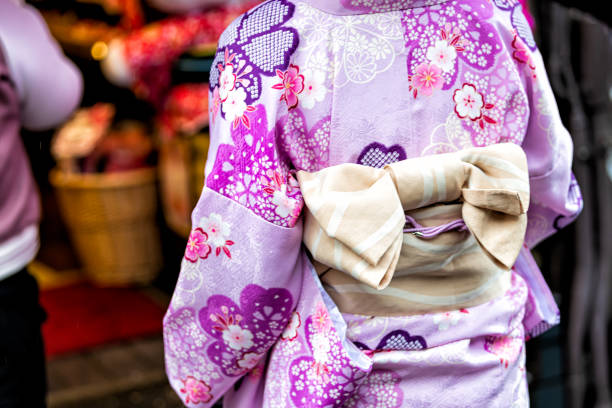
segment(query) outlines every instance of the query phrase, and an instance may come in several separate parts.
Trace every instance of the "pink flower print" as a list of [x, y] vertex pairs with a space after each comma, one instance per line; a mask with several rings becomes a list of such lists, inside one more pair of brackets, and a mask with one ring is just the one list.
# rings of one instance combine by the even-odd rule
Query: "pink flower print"
[[[263, 191], [269, 195], [273, 195], [277, 191], [281, 191], [284, 187], [286, 190], [286, 184], [283, 176], [280, 171], [274, 171], [270, 169], [266, 171], [265, 177], [262, 176]], [[270, 180], [266, 180], [267, 177]]]
[[219, 79], [219, 93], [221, 101], [225, 101], [228, 97], [229, 93], [235, 89], [237, 76], [234, 72], [234, 68], [233, 64], [227, 64], [221, 72]]
[[509, 365], [514, 363], [522, 350], [523, 344], [523, 340], [521, 336], [517, 336], [509, 335], [510, 336], [492, 337], [487, 337], [484, 347], [486, 351], [495, 355], [500, 358], [500, 363], [507, 368]]
[[512, 46], [514, 49], [513, 54], [513, 58], [520, 63], [525, 64], [531, 69], [532, 73], [532, 79], [537, 79], [536, 72], [535, 73], [536, 68], [529, 50], [523, 41], [515, 34], [512, 44]]
[[235, 243], [227, 238], [230, 233], [230, 227], [228, 223], [224, 222], [219, 214], [213, 213], [208, 217], [202, 217], [200, 221], [202, 228], [207, 234], [211, 243], [215, 248], [215, 252], [216, 256], [219, 256], [222, 250], [231, 259], [231, 255], [229, 247]]
[[295, 65], [291, 64], [288, 69], [284, 72], [277, 70], [276, 71], [277, 76], [281, 79], [281, 83], [273, 85], [271, 88], [284, 91], [280, 99], [286, 101], [289, 110], [295, 108], [298, 104], [298, 99], [297, 95], [303, 91], [304, 87], [304, 76], [299, 73], [299, 67]]
[[212, 122], [214, 123], [217, 115], [221, 107], [222, 102], [220, 97], [219, 90], [218, 88], [215, 88], [212, 95], [212, 102], [210, 105], [210, 114]]
[[432, 94], [434, 90], [441, 89], [444, 83], [444, 80], [442, 76], [442, 70], [436, 64], [423, 62], [415, 68], [415, 74], [409, 77], [410, 82], [411, 84], [409, 89], [412, 90], [415, 98], [417, 97], [418, 92], [428, 96]]
[[237, 361], [237, 365], [242, 368], [248, 371], [255, 367], [258, 363], [262, 357], [262, 354], [259, 354], [254, 352], [250, 352], [244, 354], [241, 359]]
[[295, 311], [292, 315], [291, 319], [280, 337], [284, 340], [291, 341], [296, 339], [298, 335], [298, 329], [301, 325], [301, 318], [299, 312]]
[[330, 330], [331, 326], [331, 321], [327, 309], [323, 303], [318, 303], [316, 307], [315, 313], [313, 314], [312, 319], [313, 325], [316, 331], [320, 333], [326, 333]]
[[296, 214], [296, 210], [298, 207], [298, 202], [294, 199], [287, 196], [286, 191], [275, 191], [272, 199], [272, 203], [276, 205], [275, 213], [282, 218], [287, 218], [290, 216], [291, 219], [297, 218], [299, 214]]
[[437, 40], [434, 45], [428, 48], [426, 55], [427, 59], [441, 68], [445, 72], [450, 72], [454, 67], [457, 55], [455, 47], [451, 46], [447, 41], [443, 40]]
[[208, 235], [200, 228], [195, 228], [191, 233], [189, 237], [185, 253], [185, 258], [194, 264], [199, 258], [206, 259], [211, 251], [211, 247], [206, 243], [208, 239]]
[[328, 365], [322, 362], [315, 360], [312, 364], [312, 377], [319, 381], [320, 383], [327, 384], [330, 379], [330, 375], [331, 371]]
[[210, 394], [211, 387], [204, 382], [196, 379], [192, 377], [188, 377], [187, 379], [183, 381], [183, 386], [180, 390], [181, 393], [186, 394], [185, 399], [185, 404], [196, 404], [209, 402], [212, 398], [212, 394]]
[[[282, 218], [286, 218], [289, 217], [292, 221], [298, 218], [300, 210], [299, 201], [288, 196], [288, 193], [292, 192], [297, 186], [285, 183], [282, 174], [278, 171], [268, 170], [265, 175], [271, 179], [268, 183], [263, 176], [262, 178], [263, 190], [266, 194], [272, 195], [272, 203], [276, 206], [275, 213]], [[290, 176], [289, 183], [293, 181]]]

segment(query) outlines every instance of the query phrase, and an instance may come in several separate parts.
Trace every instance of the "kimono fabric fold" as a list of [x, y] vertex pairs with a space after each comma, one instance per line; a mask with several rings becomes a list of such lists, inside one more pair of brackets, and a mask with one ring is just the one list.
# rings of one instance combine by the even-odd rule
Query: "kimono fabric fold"
[[541, 57], [518, 2], [477, 0], [268, 0], [234, 20], [220, 37], [210, 76], [210, 142], [203, 193], [192, 214], [192, 227], [175, 292], [164, 320], [165, 358], [169, 382], [188, 408], [208, 408], [223, 397], [224, 408], [423, 407], [527, 407], [529, 403], [525, 373], [525, 340], [543, 332], [559, 321], [559, 311], [529, 249], [576, 218], [582, 207], [581, 193], [571, 172], [572, 142], [560, 119]]

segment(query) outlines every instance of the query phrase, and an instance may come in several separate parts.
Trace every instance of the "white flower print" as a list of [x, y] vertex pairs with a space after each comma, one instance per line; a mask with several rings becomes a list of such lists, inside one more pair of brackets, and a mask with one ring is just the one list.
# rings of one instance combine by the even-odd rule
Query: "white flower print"
[[[300, 32], [300, 48], [306, 56], [303, 66], [304, 70], [322, 70], [332, 77], [336, 87], [341, 87], [351, 83], [366, 83], [373, 80], [377, 75], [388, 70], [393, 64], [396, 57], [404, 51], [403, 28], [399, 13], [393, 16], [378, 14], [351, 15], [341, 19], [331, 18], [323, 12], [303, 2], [296, 2], [297, 11], [293, 21], [295, 26], [304, 26], [304, 30]], [[338, 58], [333, 60], [329, 58], [321, 58], [328, 50], [336, 54]], [[336, 75], [330, 75], [333, 71]]]
[[444, 331], [448, 329], [452, 326], [455, 326], [462, 319], [463, 313], [467, 313], [467, 310], [463, 309], [459, 311], [452, 311], [436, 314], [433, 317], [433, 321], [438, 327], [438, 331]]
[[253, 346], [253, 335], [250, 331], [239, 326], [234, 324], [235, 325], [230, 325], [224, 330], [222, 335], [223, 339], [228, 345], [231, 348], [237, 350], [243, 349], [247, 349]]
[[316, 333], [311, 338], [313, 354], [313, 358], [320, 363], [326, 363], [329, 359], [329, 353], [331, 349], [330, 341], [325, 334], [321, 333]]
[[476, 89], [474, 85], [465, 83], [461, 89], [457, 89], [453, 95], [453, 99], [456, 105], [455, 110], [457, 114], [460, 118], [468, 118], [472, 120], [478, 120], [482, 115], [481, 111], [484, 105], [484, 100], [482, 95]]
[[257, 365], [262, 356], [261, 354], [260, 354], [252, 352], [248, 353], [245, 353], [243, 356], [237, 363], [239, 367], [247, 369], [251, 369]]
[[446, 40], [437, 40], [434, 45], [428, 48], [426, 55], [427, 59], [433, 63], [437, 65], [445, 72], [449, 72], [453, 70], [455, 62], [457, 56], [457, 52], [454, 46], [450, 45]]
[[298, 329], [301, 325], [301, 318], [299, 312], [295, 311], [293, 314], [289, 323], [283, 332], [281, 336], [282, 340], [293, 340], [297, 337], [298, 333]]
[[300, 100], [301, 106], [306, 109], [312, 109], [316, 102], [320, 102], [324, 100], [327, 90], [325, 86], [325, 73], [319, 70], [311, 71], [313, 70], [304, 71], [304, 88]]
[[204, 231], [208, 234], [208, 242], [212, 243], [216, 247], [221, 247], [225, 246], [227, 240], [230, 233], [230, 225], [226, 222], [223, 221], [220, 215], [215, 213], [211, 213], [209, 217], [202, 217], [200, 221], [200, 225]]
[[247, 109], [246, 98], [246, 91], [242, 88], [238, 88], [229, 92], [227, 98], [222, 104], [222, 110], [225, 115], [227, 121], [232, 122], [238, 118], [242, 117]]

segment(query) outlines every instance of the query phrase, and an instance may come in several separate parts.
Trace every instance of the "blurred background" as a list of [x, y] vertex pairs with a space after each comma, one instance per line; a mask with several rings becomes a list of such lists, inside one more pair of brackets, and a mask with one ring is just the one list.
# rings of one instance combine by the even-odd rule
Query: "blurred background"
[[[42, 197], [41, 250], [29, 269], [41, 286], [41, 302], [49, 315], [43, 329], [47, 360], [50, 407], [181, 407], [165, 378], [160, 324], [175, 283], [190, 227], [190, 213], [201, 191], [208, 140], [208, 77], [218, 36], [233, 19], [259, 1], [233, 2], [188, 12], [187, 2], [126, 0], [32, 0], [28, 2], [41, 12], [53, 36], [82, 72], [85, 86], [81, 109], [62, 127], [48, 132], [25, 132], [23, 138]], [[562, 310], [561, 325], [527, 343], [528, 372], [532, 407], [612, 407], [609, 351], [612, 274], [612, 33], [612, 15], [605, 2], [537, 0], [529, 3], [536, 34], [565, 124], [575, 140], [574, 170], [583, 191], [585, 208], [577, 222], [537, 247], [535, 254]]]

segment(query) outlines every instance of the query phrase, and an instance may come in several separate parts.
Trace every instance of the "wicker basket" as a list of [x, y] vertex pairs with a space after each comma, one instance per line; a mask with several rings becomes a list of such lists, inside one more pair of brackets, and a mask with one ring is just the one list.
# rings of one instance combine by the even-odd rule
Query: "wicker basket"
[[103, 286], [123, 286], [135, 284], [148, 284], [155, 278], [162, 265], [159, 236], [155, 222], [157, 202], [155, 169], [142, 169], [128, 172], [108, 174], [74, 174], [53, 170], [50, 175], [51, 184], [55, 187], [62, 216], [68, 227], [73, 243], [82, 262], [87, 275], [95, 284]]
[[188, 237], [191, 229], [191, 213], [199, 198], [204, 184], [204, 170], [209, 144], [209, 136], [205, 132], [188, 136], [182, 136], [169, 140], [162, 141], [159, 147], [159, 172], [161, 197], [163, 212], [168, 226], [178, 234], [186, 238]]

